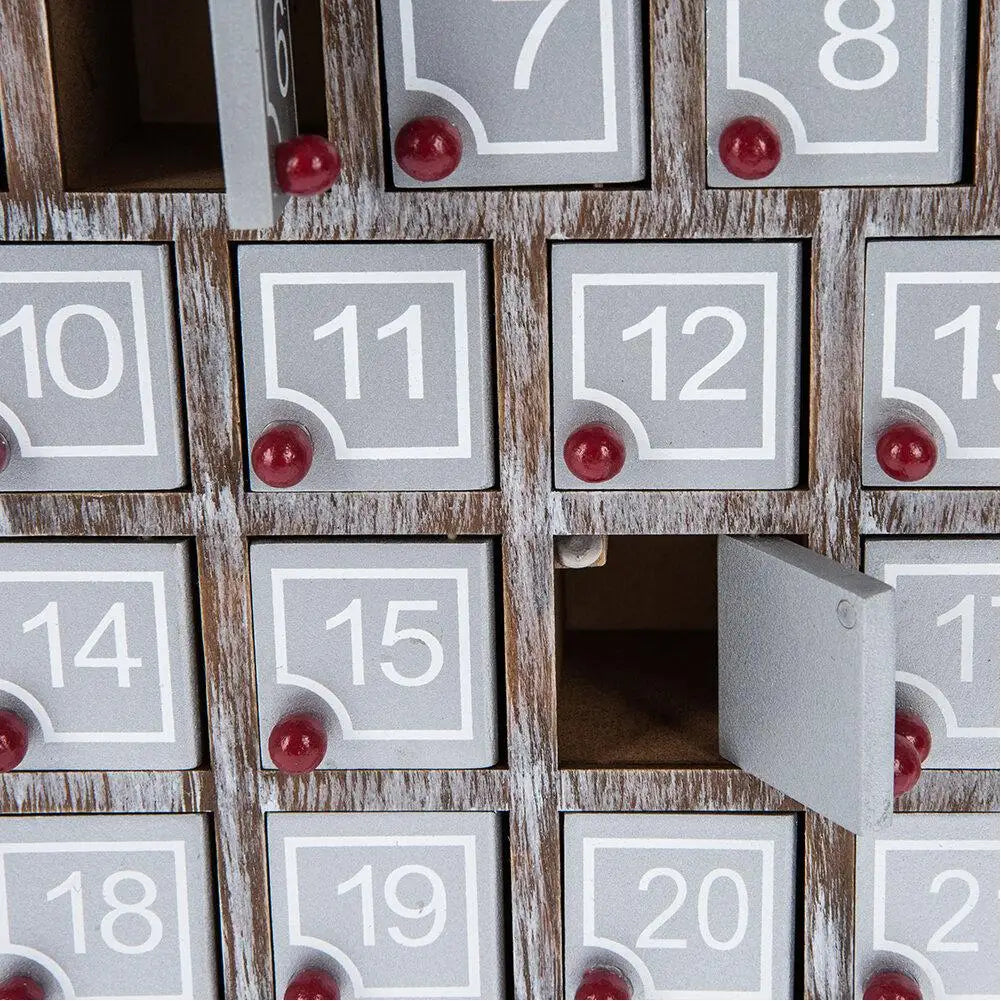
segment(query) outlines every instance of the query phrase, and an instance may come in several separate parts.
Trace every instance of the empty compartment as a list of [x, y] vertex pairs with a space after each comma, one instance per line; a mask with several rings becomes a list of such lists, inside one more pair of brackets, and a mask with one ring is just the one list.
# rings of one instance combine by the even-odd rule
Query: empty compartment
[[207, 0], [49, 0], [48, 6], [62, 162], [66, 189], [82, 191], [191, 191], [223, 189], [222, 163]]
[[727, 765], [718, 752], [717, 663], [717, 541], [715, 536], [610, 537], [605, 566], [557, 571], [559, 695], [559, 753], [561, 766], [654, 766]]

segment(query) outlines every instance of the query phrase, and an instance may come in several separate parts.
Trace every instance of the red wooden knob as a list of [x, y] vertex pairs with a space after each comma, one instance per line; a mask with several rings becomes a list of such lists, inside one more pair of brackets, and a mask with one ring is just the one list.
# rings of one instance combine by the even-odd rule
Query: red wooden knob
[[895, 718], [895, 733], [908, 739], [914, 746], [922, 765], [930, 753], [932, 742], [932, 737], [929, 729], [922, 719], [915, 714], [906, 712], [897, 712]]
[[339, 180], [341, 169], [341, 158], [335, 147], [325, 137], [307, 134], [298, 136], [278, 145], [275, 151], [275, 171], [278, 185], [286, 193], [299, 196], [317, 195], [328, 190]]
[[901, 422], [886, 429], [879, 438], [876, 447], [876, 456], [880, 466], [887, 475], [901, 482], [913, 482], [926, 477], [934, 468], [937, 458], [937, 446], [931, 434], [919, 424], [908, 422]]
[[255, 442], [251, 455], [252, 468], [259, 479], [269, 486], [279, 488], [290, 488], [302, 481], [311, 468], [314, 452], [312, 441], [308, 431], [299, 424], [289, 422], [273, 424], [265, 430]]
[[897, 797], [909, 791], [915, 786], [921, 775], [921, 760], [914, 744], [905, 736], [899, 733], [894, 736], [894, 758], [893, 795]]
[[45, 993], [42, 987], [32, 978], [18, 975], [9, 978], [0, 985], [0, 1001], [14, 1001], [19, 998], [23, 1001], [42, 1001], [45, 997]]
[[905, 974], [893, 971], [883, 971], [874, 975], [867, 983], [862, 998], [866, 1001], [921, 1001], [923, 996], [917, 982]]
[[609, 1001], [629, 1001], [632, 997], [632, 988], [630, 983], [623, 974], [613, 968], [597, 967], [585, 971], [577, 991], [574, 996], [577, 1001], [598, 1001], [602, 999]]
[[283, 718], [273, 729], [270, 735], [268, 745], [270, 757], [277, 768], [286, 773], [299, 774], [309, 772], [317, 768], [324, 758], [327, 748], [327, 738], [325, 728], [319, 720], [312, 716], [304, 714], [298, 714]]
[[734, 120], [723, 129], [719, 141], [719, 155], [723, 164], [730, 173], [743, 180], [759, 180], [771, 174], [779, 164], [782, 150], [780, 135], [770, 123], [760, 118], [749, 116]]
[[414, 179], [425, 182], [441, 180], [453, 173], [458, 166], [462, 156], [463, 146], [460, 132], [452, 123], [441, 117], [429, 116], [412, 120], [402, 127], [397, 135], [394, 147], [396, 159], [402, 170]]
[[11, 450], [6, 436], [0, 433], [0, 473], [6, 468], [9, 463], [11, 455]]
[[336, 980], [324, 970], [314, 969], [310, 969], [299, 972], [289, 983], [284, 995], [285, 1001], [338, 1001], [340, 997], [339, 988]]
[[29, 728], [23, 719], [17, 714], [8, 710], [0, 710], [0, 772], [9, 772], [16, 768], [23, 760], [27, 752], [30, 738]]
[[601, 423], [591, 423], [576, 429], [566, 440], [563, 452], [565, 462], [568, 468], [577, 478], [590, 483], [608, 481], [622, 470], [625, 460], [625, 445], [621, 436], [613, 428]]

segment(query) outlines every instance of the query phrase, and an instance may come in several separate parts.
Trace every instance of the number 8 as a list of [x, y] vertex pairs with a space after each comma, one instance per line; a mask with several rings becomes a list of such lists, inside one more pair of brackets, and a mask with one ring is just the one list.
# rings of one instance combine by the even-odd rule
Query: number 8
[[[893, 0], [873, 0], [879, 11], [876, 21], [867, 28], [854, 29], [845, 24], [841, 16], [841, 11], [846, 0], [827, 0], [824, 10], [825, 23], [837, 34], [823, 45], [818, 55], [818, 66], [823, 76], [836, 87], [847, 90], [860, 91], [878, 88], [889, 81], [896, 73], [899, 67], [900, 54], [896, 45], [882, 34], [894, 21], [896, 14]], [[880, 70], [870, 77], [862, 79], [851, 79], [840, 73], [835, 66], [835, 55], [842, 46], [850, 41], [866, 41], [880, 48], [883, 60]]]

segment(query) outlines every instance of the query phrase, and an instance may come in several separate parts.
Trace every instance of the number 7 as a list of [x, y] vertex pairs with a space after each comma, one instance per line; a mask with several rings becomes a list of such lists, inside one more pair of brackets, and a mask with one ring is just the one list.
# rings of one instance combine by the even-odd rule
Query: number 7
[[531, 76], [537, 54], [547, 32], [558, 15], [570, 0], [550, 0], [531, 27], [522, 46], [516, 66], [513, 85], [515, 90], [528, 90], [531, 85]]

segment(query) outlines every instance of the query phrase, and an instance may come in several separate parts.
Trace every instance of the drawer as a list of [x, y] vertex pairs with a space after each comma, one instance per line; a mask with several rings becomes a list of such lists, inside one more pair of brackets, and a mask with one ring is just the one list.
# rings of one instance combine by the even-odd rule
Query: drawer
[[[975, 59], [973, 46], [967, 54], [967, 2], [942, 3], [937, 0], [920, 0], [907, 4], [885, 2], [857, 5], [838, 0], [822, 4], [792, 4], [710, 0], [706, 5], [706, 48], [707, 176], [710, 187], [762, 186], [824, 188], [879, 185], [950, 184], [960, 180], [963, 161], [963, 115], [966, 58]], [[763, 124], [782, 155], [764, 161], [740, 156], [729, 131], [735, 123], [744, 123], [743, 142], [757, 151]], [[746, 132], [748, 118], [757, 128]]]
[[856, 997], [860, 997], [870, 978], [882, 972], [899, 972], [916, 980], [924, 998], [996, 997], [1001, 989], [999, 981], [999, 861], [998, 818], [996, 814], [897, 814], [889, 830], [859, 838], [856, 843], [855, 959]]
[[0, 394], [0, 489], [6, 491], [174, 490], [186, 482], [171, 277], [167, 247], [107, 244], [26, 246], [0, 245], [0, 365], [5, 373]]
[[21, 767], [25, 770], [95, 770], [190, 769], [202, 760], [201, 672], [195, 636], [190, 548], [184, 542], [2, 542], [0, 550], [0, 709], [17, 717], [29, 740]]
[[[867, 246], [862, 461], [864, 486], [981, 487], [998, 486], [1001, 451], [997, 416], [999, 404], [999, 246], [998, 241], [945, 239], [930, 241], [872, 241]], [[903, 462], [903, 455], [919, 447], [924, 461]]]
[[425, 998], [505, 998], [499, 817], [491, 814], [370, 813], [366, 814], [271, 814], [267, 819], [276, 992], [282, 994], [292, 979], [306, 971], [318, 971], [337, 982], [340, 997]]
[[932, 746], [924, 768], [998, 768], [999, 685], [998, 646], [999, 567], [997, 542], [987, 539], [926, 538], [911, 540], [868, 540], [864, 543], [866, 572], [895, 588], [897, 706], [921, 717], [932, 732]]
[[633, 998], [751, 997], [793, 998], [794, 955], [796, 823], [791, 815], [571, 814], [564, 817], [564, 897], [566, 997], [573, 997], [587, 970], [606, 968], [619, 971], [631, 984]]
[[238, 254], [247, 428], [251, 447], [251, 489], [275, 489], [275, 481], [261, 465], [262, 434], [289, 423], [303, 428], [309, 437], [309, 465], [301, 480], [289, 485], [301, 490], [398, 490], [479, 489], [493, 485], [495, 479], [493, 397], [485, 248], [471, 244], [242, 246]]
[[253, 543], [250, 550], [261, 745], [265, 749], [283, 720], [305, 715], [321, 724], [328, 741], [321, 768], [487, 768], [497, 762], [495, 595], [492, 542], [392, 542]]
[[[552, 249], [553, 430], [556, 486], [560, 489], [787, 489], [799, 483], [800, 372], [802, 289], [800, 246], [792, 243], [632, 243], [555, 244]], [[611, 439], [608, 449], [620, 459], [606, 470], [589, 468], [587, 432], [597, 426]]]
[[[389, 137], [393, 145], [392, 180], [397, 187], [453, 186], [458, 188], [544, 186], [637, 181], [646, 175], [643, 12], [639, 0], [581, 4], [496, 3], [489, 0], [446, 0], [433, 4], [380, 0], [384, 90]], [[413, 123], [427, 123], [446, 127], [436, 146], [458, 154], [439, 166], [422, 158], [411, 164]], [[441, 24], [448, 23], [451, 45], [440, 45]], [[427, 144], [441, 133], [417, 131]]]
[[0, 973], [6, 984], [14, 977], [29, 977], [44, 989], [44, 995], [10, 994], [16, 996], [119, 998], [153, 997], [218, 998], [216, 963], [217, 937], [207, 821], [199, 815], [107, 815], [0, 818], [0, 878], [6, 943], [0, 961]]

